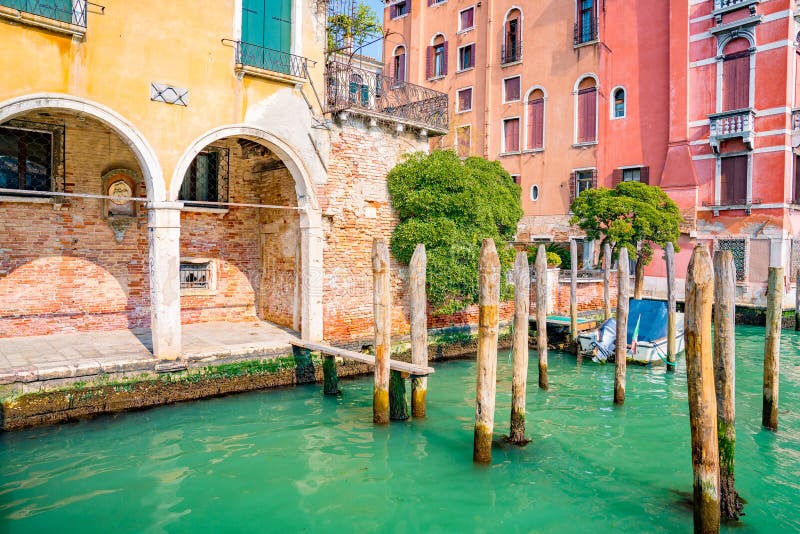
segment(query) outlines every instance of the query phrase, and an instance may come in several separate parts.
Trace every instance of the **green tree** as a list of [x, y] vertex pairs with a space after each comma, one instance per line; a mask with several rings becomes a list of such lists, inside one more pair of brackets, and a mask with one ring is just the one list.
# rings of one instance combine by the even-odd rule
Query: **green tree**
[[368, 44], [368, 40], [382, 37], [383, 31], [379, 16], [369, 5], [361, 2], [354, 3], [352, 13], [337, 13], [329, 16], [327, 22], [328, 53], [339, 52], [353, 52]]
[[478, 301], [478, 262], [482, 238], [493, 238], [499, 253], [503, 274], [501, 278], [501, 296], [507, 299], [512, 293], [505, 280], [505, 273], [513, 267], [515, 251], [510, 245], [522, 214], [520, 188], [498, 162], [472, 156], [463, 161], [453, 150], [437, 150], [428, 155], [421, 152], [412, 154], [391, 170], [388, 176], [388, 184], [392, 205], [400, 220], [391, 238], [391, 249], [395, 259], [408, 264], [417, 243], [425, 243], [428, 258], [427, 279], [428, 298], [438, 314], [452, 313]]
[[587, 238], [601, 241], [601, 247], [606, 243], [611, 243], [615, 258], [622, 246], [627, 248], [631, 256], [637, 259], [635, 295], [640, 295], [643, 282], [644, 266], [652, 262], [653, 244], [663, 248], [669, 241], [679, 250], [677, 243], [680, 233], [680, 225], [683, 220], [678, 207], [661, 188], [637, 182], [622, 182], [612, 189], [602, 188], [585, 190], [576, 198], [571, 207], [573, 215], [569, 223], [576, 224], [586, 232]]

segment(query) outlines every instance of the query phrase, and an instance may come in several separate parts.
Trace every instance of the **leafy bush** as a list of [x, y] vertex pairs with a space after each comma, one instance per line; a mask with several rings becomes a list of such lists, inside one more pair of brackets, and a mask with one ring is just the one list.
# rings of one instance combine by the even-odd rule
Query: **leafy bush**
[[491, 162], [479, 157], [470, 157], [463, 161], [452, 150], [436, 150], [429, 155], [419, 152], [409, 156], [388, 173], [388, 184], [392, 205], [401, 220], [391, 238], [391, 249], [395, 258], [402, 263], [408, 263], [417, 244], [424, 242], [428, 259], [427, 278], [428, 298], [438, 314], [449, 314], [463, 309], [478, 300], [478, 263], [482, 238], [494, 239], [500, 258], [503, 274], [501, 278], [501, 298], [509, 298], [512, 292], [507, 283], [505, 273], [513, 267], [515, 250], [508, 244], [516, 232], [518, 222], [522, 215], [520, 188], [498, 162]]
[[[571, 257], [569, 249], [561, 244], [557, 243], [549, 243], [545, 248], [548, 266], [553, 267], [559, 267], [563, 265], [567, 266], [571, 265]], [[535, 263], [538, 250], [538, 246], [529, 246], [528, 253], [528, 260], [531, 264]]]

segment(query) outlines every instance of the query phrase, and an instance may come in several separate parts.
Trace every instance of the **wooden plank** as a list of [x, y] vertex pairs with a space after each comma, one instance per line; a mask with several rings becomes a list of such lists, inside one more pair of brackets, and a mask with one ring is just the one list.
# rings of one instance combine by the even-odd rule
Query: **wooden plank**
[[[375, 364], [375, 359], [373, 355], [358, 352], [321, 343], [317, 343], [298, 339], [291, 341], [292, 345], [325, 354], [336, 356], [361, 362], [374, 366]], [[422, 366], [396, 360], [390, 360], [390, 369], [399, 371], [419, 376], [425, 376], [434, 373], [434, 369], [430, 367]]]

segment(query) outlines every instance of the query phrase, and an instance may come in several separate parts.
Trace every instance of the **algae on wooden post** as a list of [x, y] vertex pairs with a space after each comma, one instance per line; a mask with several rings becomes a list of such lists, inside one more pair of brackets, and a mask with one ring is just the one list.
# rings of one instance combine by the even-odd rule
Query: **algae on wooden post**
[[500, 262], [493, 239], [483, 239], [479, 265], [479, 329], [477, 363], [476, 407], [474, 437], [473, 460], [478, 463], [491, 463], [491, 454], [496, 388], [496, 375], [499, 315]]
[[715, 283], [714, 288], [714, 334], [713, 353], [717, 407], [718, 437], [720, 472], [720, 493], [721, 515], [730, 519], [738, 519], [742, 510], [742, 504], [735, 489], [734, 460], [736, 435], [735, 428], [735, 269], [733, 257], [730, 251], [721, 250], [716, 252], [714, 258]]
[[606, 242], [603, 247], [603, 289], [604, 311], [604, 320], [609, 320], [612, 316], [610, 287], [611, 271], [611, 246]]
[[577, 273], [578, 269], [577, 246], [576, 242], [573, 238], [570, 242], [571, 268], [570, 277], [570, 343], [577, 344], [578, 329], [577, 306]]
[[783, 285], [783, 267], [769, 267], [766, 319], [766, 334], [764, 360], [763, 400], [762, 417], [762, 424], [765, 428], [776, 431], [778, 430], [778, 403], [779, 381], [780, 344], [781, 332]]
[[405, 380], [401, 372], [392, 370], [390, 376], [390, 392], [389, 396], [390, 404], [390, 420], [405, 420], [409, 417], [408, 413], [406, 393]]
[[674, 371], [675, 369], [677, 346], [677, 324], [675, 276], [674, 247], [672, 242], [667, 242], [665, 249], [666, 274], [667, 290], [667, 304], [668, 308], [667, 323], [667, 371]]
[[[428, 366], [427, 315], [426, 276], [427, 257], [424, 244], [417, 244], [409, 265], [410, 315], [411, 345], [411, 354], [412, 364]], [[426, 416], [427, 376], [412, 376], [411, 408], [413, 417], [422, 418]]]
[[323, 389], [325, 395], [333, 396], [338, 395], [341, 393], [338, 387], [338, 377], [335, 358], [334, 356], [327, 355], [323, 355], [323, 376], [324, 380]]
[[372, 261], [374, 285], [373, 294], [373, 303], [375, 327], [375, 358], [373, 404], [373, 421], [378, 424], [387, 424], [389, 420], [389, 391], [391, 327], [389, 261], [389, 252], [386, 244], [383, 239], [377, 238], [373, 241]]
[[694, 482], [693, 504], [694, 508], [694, 532], [719, 532], [720, 520], [719, 481], [719, 455], [717, 433], [717, 413], [712, 352], [712, 303], [714, 291], [714, 282], [710, 255], [705, 246], [697, 245], [694, 250], [688, 268], [685, 297], [685, 327], [687, 379]]
[[624, 404], [626, 392], [627, 339], [627, 331], [629, 304], [629, 294], [630, 288], [628, 250], [623, 246], [619, 252], [618, 265], [618, 294], [616, 324], [615, 380], [614, 385], [614, 404]]
[[545, 247], [542, 243], [539, 247], [535, 262], [536, 282], [536, 313], [537, 335], [537, 344], [539, 379], [539, 387], [542, 389], [548, 389], [548, 357], [547, 334], [547, 296], [548, 291], [547, 284], [547, 270], [546, 251]]
[[515, 310], [513, 324], [513, 355], [512, 400], [509, 441], [518, 444], [524, 444], [530, 441], [525, 438], [526, 396], [526, 389], [528, 370], [528, 356], [530, 288], [530, 270], [526, 252], [518, 252], [514, 265], [515, 303]]

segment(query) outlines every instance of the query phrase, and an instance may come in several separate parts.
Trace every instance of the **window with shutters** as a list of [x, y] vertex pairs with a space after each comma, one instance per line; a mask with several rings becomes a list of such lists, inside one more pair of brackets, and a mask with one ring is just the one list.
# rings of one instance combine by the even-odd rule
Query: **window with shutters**
[[520, 122], [519, 118], [509, 118], [503, 120], [503, 146], [502, 153], [512, 153], [519, 152], [520, 148], [519, 138], [520, 132]]
[[612, 187], [614, 187], [621, 182], [638, 182], [646, 184], [649, 184], [649, 166], [642, 166], [640, 167], [627, 167], [615, 169], [613, 172], [612, 181]]
[[721, 205], [743, 205], [748, 203], [747, 193], [748, 157], [747, 155], [734, 156], [721, 158], [720, 167], [720, 187], [719, 196]]
[[615, 89], [612, 93], [613, 97], [612, 106], [612, 119], [618, 119], [626, 117], [626, 93], [624, 88], [620, 87]]
[[455, 147], [457, 152], [460, 157], [465, 158], [470, 155], [471, 147], [471, 125], [464, 125], [457, 127], [456, 132]]
[[396, 81], [406, 81], [406, 54], [404, 46], [399, 46], [394, 49], [392, 64], [392, 74]]
[[570, 190], [570, 205], [580, 193], [586, 190], [596, 188], [597, 186], [597, 169], [579, 169], [581, 170], [576, 170], [571, 173], [569, 182]]
[[542, 90], [537, 89], [530, 92], [527, 102], [527, 144], [526, 148], [529, 150], [539, 150], [544, 148], [544, 107], [545, 105], [544, 94]]
[[404, 16], [408, 14], [410, 10], [410, 5], [409, 1], [405, 0], [402, 0], [390, 5], [390, 18], [395, 19]]
[[474, 6], [461, 10], [459, 13], [459, 32], [464, 32], [470, 30], [474, 28], [474, 13], [475, 11]]
[[464, 88], [457, 91], [457, 108], [456, 112], [461, 113], [471, 111], [472, 107], [472, 96], [473, 90], [472, 86], [467, 88]]
[[[286, 53], [291, 52], [291, 41], [292, 19], [291, 0], [243, 0], [242, 9], [242, 37], [243, 47], [253, 48], [258, 47]], [[244, 56], [253, 56], [257, 49], [241, 51]], [[275, 70], [271, 66], [269, 70]]]
[[432, 39], [432, 44], [428, 48], [426, 62], [426, 74], [428, 79], [440, 78], [447, 74], [447, 43], [444, 36], [440, 34]]
[[363, 80], [362, 76], [354, 73], [350, 75], [349, 84], [349, 100], [350, 104], [357, 104], [361, 106], [369, 106], [369, 87]]
[[595, 41], [598, 37], [597, 10], [597, 0], [576, 0], [577, 12], [577, 19], [575, 25], [574, 40], [574, 44], [578, 45]]
[[474, 68], [475, 52], [475, 45], [476, 44], [473, 43], [463, 46], [458, 49], [458, 70], [462, 71]]
[[737, 38], [728, 43], [725, 47], [722, 62], [722, 111], [729, 111], [750, 108], [750, 67], [751, 61], [750, 44], [748, 40], [743, 38]]
[[519, 101], [520, 100], [521, 84], [521, 80], [519, 75], [514, 77], [506, 78], [503, 85], [504, 91], [504, 103]]
[[521, 60], [521, 50], [522, 46], [521, 33], [521, 25], [522, 15], [519, 9], [516, 8], [509, 11], [506, 17], [504, 28], [504, 38], [501, 50], [501, 64], [507, 64], [516, 62]]
[[578, 144], [587, 143], [592, 143], [597, 141], [597, 89], [595, 79], [588, 77], [582, 79], [578, 87], [577, 96], [577, 124], [576, 141]]

